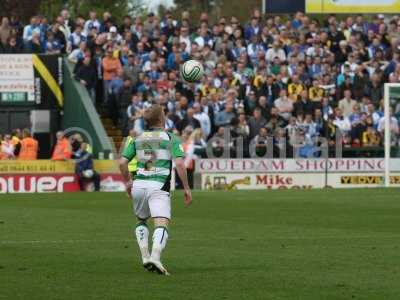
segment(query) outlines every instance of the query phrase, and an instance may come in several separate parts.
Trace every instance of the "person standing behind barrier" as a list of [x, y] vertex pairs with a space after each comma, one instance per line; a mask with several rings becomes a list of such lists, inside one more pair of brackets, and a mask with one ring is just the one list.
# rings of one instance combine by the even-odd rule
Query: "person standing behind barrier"
[[6, 134], [3, 141], [0, 140], [1, 147], [0, 154], [0, 159], [5, 160], [11, 159], [15, 159], [14, 151], [14, 147], [13, 143], [11, 139], [11, 135], [7, 134]]
[[76, 160], [75, 172], [78, 178], [79, 187], [81, 191], [85, 191], [84, 183], [90, 181], [94, 183], [95, 192], [100, 190], [100, 176], [94, 169], [93, 160], [91, 154], [87, 152], [87, 143], [80, 143], [80, 149], [76, 152], [75, 152], [74, 156]]
[[25, 128], [23, 131], [22, 136], [23, 134], [23, 138], [21, 141], [21, 148], [18, 159], [21, 160], [36, 160], [37, 158], [38, 151], [39, 147], [38, 145], [38, 141], [32, 137], [29, 129]]
[[56, 135], [57, 139], [57, 142], [54, 148], [54, 149], [51, 160], [67, 160], [71, 158], [71, 146], [68, 140], [64, 135], [63, 131], [58, 131]]
[[110, 48], [107, 48], [107, 53], [106, 57], [104, 57], [102, 61], [103, 73], [104, 99], [104, 103], [107, 103], [110, 92], [110, 86], [111, 82], [114, 78], [118, 76], [118, 72], [122, 70], [122, 66], [119, 59], [113, 56], [113, 51], [112, 47], [108, 47]]

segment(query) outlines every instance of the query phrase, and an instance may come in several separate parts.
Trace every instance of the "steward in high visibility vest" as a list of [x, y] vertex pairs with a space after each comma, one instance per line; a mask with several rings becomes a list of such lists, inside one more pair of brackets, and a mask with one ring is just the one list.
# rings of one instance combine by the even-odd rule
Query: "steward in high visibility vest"
[[23, 132], [23, 138], [21, 141], [21, 148], [18, 159], [21, 160], [35, 160], [37, 159], [38, 149], [39, 149], [38, 142], [36, 139], [32, 138], [29, 129], [24, 129]]
[[72, 152], [71, 151], [71, 146], [68, 139], [65, 137], [63, 132], [61, 131], [60, 131], [56, 133], [57, 138], [57, 142], [54, 148], [54, 150], [51, 159], [54, 160], [66, 160], [71, 159]]
[[[136, 174], [137, 170], [137, 159], [135, 158], [131, 160], [128, 165], [128, 169], [131, 174], [131, 178], [133, 179]], [[128, 136], [126, 140], [125, 147], [130, 144], [133, 140], [133, 137], [129, 136]]]

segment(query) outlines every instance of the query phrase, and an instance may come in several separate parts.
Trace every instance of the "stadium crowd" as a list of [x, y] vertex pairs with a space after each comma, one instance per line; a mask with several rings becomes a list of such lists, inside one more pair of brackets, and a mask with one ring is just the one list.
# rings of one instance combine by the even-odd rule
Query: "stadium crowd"
[[[87, 88], [94, 104], [112, 119], [116, 127], [120, 127], [126, 135], [132, 130], [137, 134], [144, 130], [143, 111], [153, 103], [163, 104], [167, 116], [166, 129], [175, 131], [181, 136], [190, 157], [204, 156], [207, 141], [213, 136], [223, 137], [228, 131], [233, 138], [242, 137], [246, 144], [255, 143], [261, 154], [265, 152], [265, 139], [271, 136], [278, 151], [282, 140], [286, 141], [288, 155], [295, 144], [301, 144], [300, 157], [317, 156], [313, 150], [318, 144], [316, 137], [326, 137], [332, 146], [338, 141], [348, 148], [382, 147], [384, 126], [383, 107], [383, 83], [388, 82], [400, 82], [400, 16], [341, 17], [330, 15], [322, 20], [313, 19], [299, 12], [288, 20], [278, 16], [264, 16], [256, 8], [247, 22], [241, 24], [235, 16], [221, 18], [213, 24], [206, 13], [202, 13], [198, 22], [194, 22], [188, 12], [183, 12], [180, 18], [175, 19], [169, 10], [162, 18], [150, 13], [144, 18], [126, 16], [119, 24], [107, 11], [101, 18], [93, 11], [87, 16], [70, 17], [69, 11], [64, 9], [56, 19], [49, 22], [46, 17], [34, 16], [26, 27], [14, 18], [2, 17], [0, 28], [0, 53], [63, 53], [75, 66], [75, 79]], [[190, 58], [203, 62], [205, 74], [201, 82], [190, 84], [181, 81], [179, 73], [180, 64]], [[391, 130], [393, 147], [399, 145], [400, 102], [392, 104]], [[211, 144], [217, 152], [222, 148], [217, 140]], [[340, 140], [335, 139], [337, 131], [341, 132]]]

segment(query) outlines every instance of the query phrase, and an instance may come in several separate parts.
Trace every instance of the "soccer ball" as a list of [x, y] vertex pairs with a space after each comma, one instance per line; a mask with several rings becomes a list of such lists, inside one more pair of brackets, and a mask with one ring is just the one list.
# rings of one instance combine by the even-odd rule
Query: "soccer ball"
[[187, 60], [182, 66], [181, 71], [181, 75], [184, 80], [188, 82], [195, 82], [201, 79], [204, 73], [204, 70], [202, 65], [199, 61], [193, 60]]

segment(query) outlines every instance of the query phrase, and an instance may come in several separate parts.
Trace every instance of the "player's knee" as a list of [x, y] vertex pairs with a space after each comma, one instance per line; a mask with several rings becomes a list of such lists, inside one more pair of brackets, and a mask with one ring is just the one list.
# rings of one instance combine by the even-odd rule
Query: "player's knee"
[[165, 227], [167, 227], [169, 223], [169, 219], [160, 217], [156, 217], [158, 218], [154, 218], [154, 226], [156, 227], [160, 226]]

